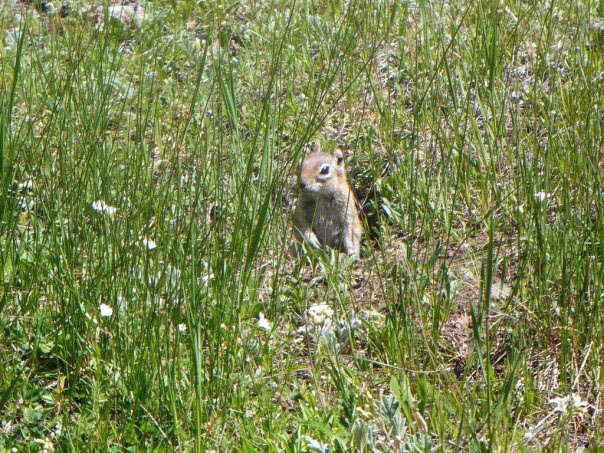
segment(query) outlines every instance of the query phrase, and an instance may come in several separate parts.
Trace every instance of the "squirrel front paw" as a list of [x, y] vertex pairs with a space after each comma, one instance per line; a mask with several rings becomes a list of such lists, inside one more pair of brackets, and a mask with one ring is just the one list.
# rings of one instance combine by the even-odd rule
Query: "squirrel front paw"
[[318, 239], [314, 232], [310, 231], [307, 231], [304, 235], [304, 239], [312, 248], [319, 249], [321, 248], [321, 244]]

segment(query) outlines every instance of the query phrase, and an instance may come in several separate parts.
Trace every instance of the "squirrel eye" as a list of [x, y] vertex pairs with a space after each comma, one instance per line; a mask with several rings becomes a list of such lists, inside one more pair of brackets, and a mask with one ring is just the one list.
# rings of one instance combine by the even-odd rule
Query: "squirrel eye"
[[323, 165], [320, 170], [320, 174], [322, 175], [326, 175], [328, 174], [330, 170], [330, 166], [328, 165]]

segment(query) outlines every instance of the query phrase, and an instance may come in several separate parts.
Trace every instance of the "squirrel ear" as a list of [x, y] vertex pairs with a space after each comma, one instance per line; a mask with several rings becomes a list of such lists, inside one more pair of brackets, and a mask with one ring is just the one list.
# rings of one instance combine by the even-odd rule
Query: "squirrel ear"
[[310, 149], [311, 153], [319, 152], [321, 151], [321, 147], [320, 142], [316, 141], [312, 141], [310, 145]]
[[343, 162], [344, 158], [343, 154], [339, 148], [337, 148], [334, 152], [334, 157], [336, 158], [338, 166], [339, 164], [340, 166]]

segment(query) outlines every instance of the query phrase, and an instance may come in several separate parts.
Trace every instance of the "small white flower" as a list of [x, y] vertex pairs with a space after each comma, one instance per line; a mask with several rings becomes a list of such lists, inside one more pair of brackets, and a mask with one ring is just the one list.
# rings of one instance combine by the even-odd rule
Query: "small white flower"
[[141, 244], [146, 248], [149, 250], [154, 250], [157, 246], [156, 242], [151, 239], [144, 238], [141, 240]]
[[23, 182], [18, 184], [18, 189], [21, 190], [25, 190], [32, 189], [33, 187], [33, 181], [29, 178]]
[[95, 211], [107, 214], [111, 216], [115, 214], [117, 212], [117, 208], [106, 204], [103, 200], [97, 200], [92, 203], [92, 207]]
[[186, 324], [182, 323], [181, 323], [179, 324], [178, 325], [178, 331], [181, 333], [185, 333], [187, 329], [187, 328]]
[[22, 197], [19, 200], [19, 205], [22, 211], [33, 211], [35, 207], [35, 203], [33, 200], [29, 200], [29, 201]]
[[549, 403], [553, 405], [553, 412], [559, 412], [565, 414], [571, 412], [577, 412], [582, 413], [586, 411], [589, 404], [583, 400], [580, 396], [575, 394], [570, 395], [565, 397], [558, 397], [550, 399]]
[[272, 324], [269, 320], [265, 318], [263, 313], [261, 311], [258, 316], [258, 327], [262, 330], [268, 331], [272, 329]]
[[326, 323], [326, 320], [330, 322], [333, 315], [333, 310], [326, 304], [319, 304], [309, 307], [308, 313], [310, 317], [313, 324], [318, 325]]
[[536, 201], [542, 202], [546, 201], [549, 197], [550, 196], [546, 193], [542, 191], [538, 192], [536, 192], [534, 196]]
[[109, 306], [105, 304], [100, 304], [99, 308], [100, 310], [100, 315], [104, 317], [110, 317], [113, 313], [113, 309]]
[[570, 399], [569, 395], [565, 397], [558, 397], [550, 399], [548, 402], [554, 406], [553, 408], [554, 412], [566, 413], [568, 409], [568, 404]]
[[538, 426], [530, 426], [523, 436], [525, 441], [531, 441], [538, 434], [540, 430]]
[[332, 319], [333, 311], [327, 304], [318, 304], [310, 307], [308, 311], [309, 320], [309, 324], [298, 329], [298, 332], [302, 334], [311, 335], [320, 337], [328, 335], [334, 332], [335, 326]]

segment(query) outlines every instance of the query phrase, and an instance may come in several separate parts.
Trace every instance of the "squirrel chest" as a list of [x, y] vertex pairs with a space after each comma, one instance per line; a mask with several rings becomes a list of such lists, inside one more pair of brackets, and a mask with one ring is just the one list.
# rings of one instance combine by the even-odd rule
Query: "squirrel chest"
[[[332, 248], [341, 249], [346, 226], [346, 218], [347, 208], [344, 203], [334, 198], [321, 199], [321, 198], [316, 200], [308, 200], [304, 202], [305, 210], [311, 221], [311, 227], [320, 242]], [[350, 199], [350, 203], [354, 203], [354, 199]]]

